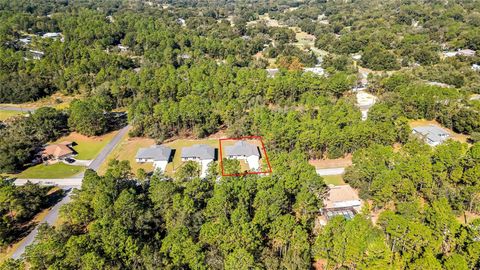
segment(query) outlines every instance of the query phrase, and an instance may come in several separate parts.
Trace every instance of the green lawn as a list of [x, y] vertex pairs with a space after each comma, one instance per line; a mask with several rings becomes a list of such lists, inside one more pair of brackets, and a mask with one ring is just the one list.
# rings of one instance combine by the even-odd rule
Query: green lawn
[[324, 180], [325, 184], [329, 185], [330, 184], [337, 186], [341, 185], [345, 185], [345, 183], [342, 175], [330, 175], [326, 176], [322, 176], [322, 177]]
[[0, 121], [2, 121], [14, 116], [24, 115], [23, 114], [22, 112], [6, 110], [0, 110]]
[[60, 143], [66, 141], [74, 142], [76, 145], [72, 148], [78, 153], [75, 159], [82, 160], [90, 160], [95, 158], [105, 146], [116, 135], [117, 131], [100, 136], [88, 137], [74, 132], [65, 137], [63, 137], [56, 141], [56, 143]]
[[73, 176], [84, 171], [86, 167], [79, 166], [75, 166], [67, 165], [60, 162], [55, 164], [49, 165], [39, 164], [35, 166], [28, 168], [19, 174], [14, 177], [21, 178], [38, 178], [43, 179], [54, 178], [52, 179], [59, 178], [65, 178]]

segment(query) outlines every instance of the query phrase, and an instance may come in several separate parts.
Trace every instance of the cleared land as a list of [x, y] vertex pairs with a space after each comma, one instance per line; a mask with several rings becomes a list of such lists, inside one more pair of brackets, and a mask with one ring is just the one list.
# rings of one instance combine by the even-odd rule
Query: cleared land
[[343, 158], [333, 159], [312, 159], [308, 161], [310, 165], [314, 166], [317, 169], [339, 168], [342, 167], [342, 168], [351, 166], [352, 164], [352, 155], [348, 155]]
[[12, 117], [17, 116], [23, 115], [24, 113], [17, 111], [1, 110], [0, 111], [0, 121], [4, 121], [5, 120]]
[[31, 178], [48, 179], [53, 178], [51, 179], [66, 178], [71, 177], [84, 171], [86, 167], [78, 166], [67, 165], [60, 162], [58, 163], [49, 165], [39, 164], [35, 166], [28, 168], [22, 172], [14, 176], [18, 178]]
[[136, 154], [139, 148], [148, 147], [154, 144], [156, 142], [152, 139], [144, 138], [130, 138], [127, 134], [117, 146], [110, 154], [102, 165], [99, 169], [99, 174], [104, 174], [108, 168], [108, 164], [112, 159], [119, 160], [125, 160], [129, 161], [133, 172], [135, 173], [141, 168], [148, 172], [153, 172], [153, 163], [136, 163], [135, 158]]

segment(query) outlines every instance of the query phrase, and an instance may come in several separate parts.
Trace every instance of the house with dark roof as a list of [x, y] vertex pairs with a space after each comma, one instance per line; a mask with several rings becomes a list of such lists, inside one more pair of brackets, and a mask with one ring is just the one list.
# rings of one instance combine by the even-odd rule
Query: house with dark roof
[[155, 170], [160, 169], [164, 172], [169, 161], [172, 153], [172, 149], [168, 147], [161, 145], [156, 145], [146, 148], [140, 148], [136, 155], [136, 162], [141, 163], [152, 162], [154, 166]]
[[260, 166], [259, 162], [260, 156], [259, 148], [255, 145], [242, 140], [237, 142], [233, 145], [229, 146], [225, 146], [225, 154], [226, 158], [233, 159], [243, 160], [247, 162], [251, 170], [258, 170]]
[[215, 158], [215, 148], [208, 145], [202, 144], [197, 144], [192, 146], [182, 148], [181, 156], [181, 160], [185, 162], [186, 161], [194, 161], [198, 162], [201, 166], [201, 177], [205, 177], [207, 172], [208, 166]]
[[434, 125], [427, 125], [425, 126], [420, 126], [413, 128], [413, 134], [415, 134], [421, 138], [428, 144], [431, 146], [435, 146], [440, 144], [447, 140], [450, 136], [449, 132], [444, 129]]

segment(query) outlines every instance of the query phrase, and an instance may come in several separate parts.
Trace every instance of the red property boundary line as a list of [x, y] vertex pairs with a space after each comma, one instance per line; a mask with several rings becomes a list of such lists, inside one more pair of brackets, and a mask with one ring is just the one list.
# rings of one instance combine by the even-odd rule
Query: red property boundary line
[[[219, 160], [221, 171], [222, 176], [226, 177], [227, 176], [241, 176], [250, 175], [248, 174], [254, 175], [272, 173], [272, 169], [267, 153], [263, 140], [261, 136], [243, 136], [245, 137], [231, 138], [227, 138], [219, 139], [219, 156], [220, 154]], [[267, 171], [255, 172], [249, 172], [247, 171], [243, 173], [233, 174], [225, 174], [224, 171], [223, 162], [222, 141], [235, 140], [255, 140], [255, 139], [260, 141], [262, 150], [266, 160], [268, 166], [268, 170]]]

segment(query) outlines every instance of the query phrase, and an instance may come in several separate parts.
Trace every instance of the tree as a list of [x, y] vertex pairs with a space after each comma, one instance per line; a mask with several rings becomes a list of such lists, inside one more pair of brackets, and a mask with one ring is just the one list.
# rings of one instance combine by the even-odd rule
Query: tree
[[82, 101], [78, 100], [73, 101], [70, 106], [70, 116], [68, 120], [68, 124], [71, 129], [88, 136], [93, 136], [100, 135], [107, 131], [107, 119], [105, 113], [97, 102], [92, 100], [86, 100]]

